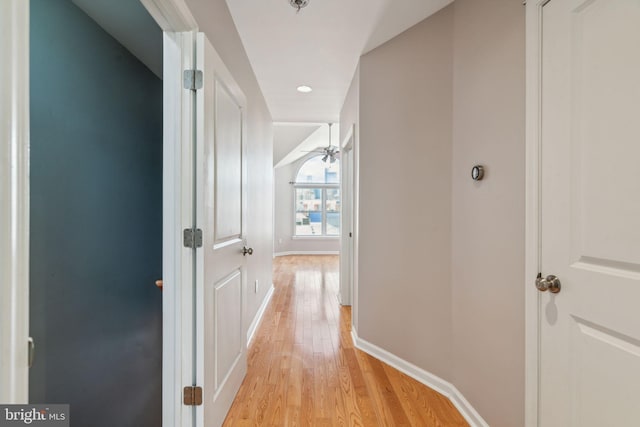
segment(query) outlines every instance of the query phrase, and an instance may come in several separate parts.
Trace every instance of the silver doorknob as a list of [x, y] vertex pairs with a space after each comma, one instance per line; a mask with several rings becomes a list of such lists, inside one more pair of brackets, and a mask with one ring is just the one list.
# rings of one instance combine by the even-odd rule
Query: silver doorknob
[[248, 248], [245, 246], [244, 245], [242, 252], [244, 257], [245, 256], [248, 254], [248, 255], [252, 255], [253, 253], [253, 248]]
[[548, 291], [552, 293], [559, 293], [561, 289], [561, 282], [557, 277], [553, 275], [549, 275], [545, 278], [542, 278], [542, 274], [540, 272], [535, 280], [536, 287], [539, 291], [543, 292]]

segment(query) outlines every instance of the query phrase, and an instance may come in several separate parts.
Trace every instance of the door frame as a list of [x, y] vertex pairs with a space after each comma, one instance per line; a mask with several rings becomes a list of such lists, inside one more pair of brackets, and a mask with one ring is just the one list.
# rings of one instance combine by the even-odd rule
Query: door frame
[[[341, 151], [350, 141], [352, 145], [351, 156], [351, 188], [352, 230], [353, 236], [351, 244], [352, 253], [351, 262], [351, 279], [352, 279], [350, 292], [351, 302], [351, 336], [357, 336], [359, 301], [358, 295], [359, 279], [359, 181], [359, 139], [358, 130], [359, 128], [357, 123], [351, 123], [348, 129], [345, 137], [341, 143]], [[343, 252], [341, 250], [341, 257]]]
[[196, 385], [195, 370], [195, 353], [194, 276], [195, 251], [183, 245], [183, 230], [196, 228], [194, 189], [195, 183], [194, 159], [195, 151], [195, 92], [183, 88], [183, 70], [195, 69], [197, 23], [184, 0], [140, 0], [163, 31], [163, 263], [163, 318], [162, 419], [165, 426], [191, 427], [195, 425], [195, 406], [183, 406], [183, 387]]
[[525, 275], [524, 279], [525, 293], [525, 427], [538, 427], [540, 366], [539, 321], [540, 294], [534, 286], [535, 278], [540, 271], [541, 253], [541, 203], [540, 198], [541, 166], [541, 107], [542, 75], [541, 71], [542, 61], [542, 8], [549, 0], [530, 0], [526, 5], [526, 144], [526, 162], [525, 215]]
[[0, 72], [0, 134], [2, 139], [0, 147], [0, 377], [0, 403], [28, 403], [28, 356], [27, 345], [29, 333], [29, 208], [30, 198], [29, 173], [29, 2], [22, 0], [3, 0], [0, 4], [0, 57], [9, 59], [10, 67], [3, 67]]

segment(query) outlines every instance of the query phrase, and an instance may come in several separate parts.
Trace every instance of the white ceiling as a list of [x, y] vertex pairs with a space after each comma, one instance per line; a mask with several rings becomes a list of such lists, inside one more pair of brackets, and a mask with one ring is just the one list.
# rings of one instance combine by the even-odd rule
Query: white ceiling
[[[308, 6], [297, 13], [289, 4], [289, 0], [226, 0], [245, 48], [274, 120], [282, 122], [337, 122], [341, 108], [360, 56], [392, 38], [449, 4], [451, 0], [311, 0]], [[315, 90], [309, 94], [298, 93], [295, 88], [300, 85], [309, 85]]]

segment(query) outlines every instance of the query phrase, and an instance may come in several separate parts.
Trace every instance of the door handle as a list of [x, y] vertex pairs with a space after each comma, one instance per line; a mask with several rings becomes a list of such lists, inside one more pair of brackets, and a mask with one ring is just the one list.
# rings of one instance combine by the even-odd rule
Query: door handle
[[32, 337], [28, 337], [28, 343], [27, 341], [28, 347], [28, 366], [30, 369], [33, 365], [35, 356], [35, 343], [33, 338]]
[[559, 293], [561, 289], [561, 283], [559, 279], [554, 275], [549, 275], [545, 278], [542, 278], [542, 274], [540, 272], [535, 280], [536, 287], [540, 292], [544, 292], [548, 290], [549, 292], [554, 293]]
[[248, 248], [245, 246], [244, 245], [242, 252], [243, 256], [249, 255], [253, 255], [253, 248]]

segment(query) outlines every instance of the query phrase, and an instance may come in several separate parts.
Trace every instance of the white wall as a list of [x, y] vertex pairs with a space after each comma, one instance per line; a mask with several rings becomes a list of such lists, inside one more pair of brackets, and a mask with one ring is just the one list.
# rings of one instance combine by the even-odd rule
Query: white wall
[[448, 7], [362, 57], [360, 65], [359, 136], [359, 245], [357, 333], [359, 337], [443, 378], [449, 378], [451, 373], [451, 185], [452, 63], [453, 7]]
[[192, 14], [196, 17], [200, 30], [204, 32], [242, 89], [247, 99], [247, 122], [248, 180], [247, 233], [249, 246], [254, 247], [254, 254], [248, 260], [248, 283], [252, 285], [256, 279], [260, 284], [259, 291], [254, 293], [249, 285], [246, 319], [247, 325], [253, 320], [272, 283], [273, 219], [273, 208], [272, 204], [273, 184], [272, 162], [273, 150], [273, 128], [272, 119], [227, 6], [225, 0], [186, 0]]
[[275, 255], [290, 254], [311, 254], [338, 253], [340, 249], [340, 242], [339, 237], [324, 237], [318, 238], [310, 237], [306, 238], [302, 237], [293, 237], [294, 231], [293, 220], [294, 222], [294, 201], [293, 186], [289, 183], [294, 181], [299, 167], [306, 161], [307, 157], [303, 158], [295, 162], [274, 169], [275, 196], [274, 213], [275, 226], [274, 251]]
[[[453, 153], [453, 325], [454, 383], [492, 427], [524, 426], [524, 201], [525, 185], [524, 126], [525, 74], [524, 69], [525, 35], [524, 8], [519, 0], [456, 0], [454, 5], [454, 78]], [[475, 163], [486, 166], [486, 178], [477, 184], [470, 180], [470, 170]]]
[[358, 65], [345, 99], [343, 105], [340, 115], [340, 145], [344, 142], [351, 129], [355, 126], [354, 133], [354, 139], [356, 142], [359, 138], [359, 112], [360, 66]]

